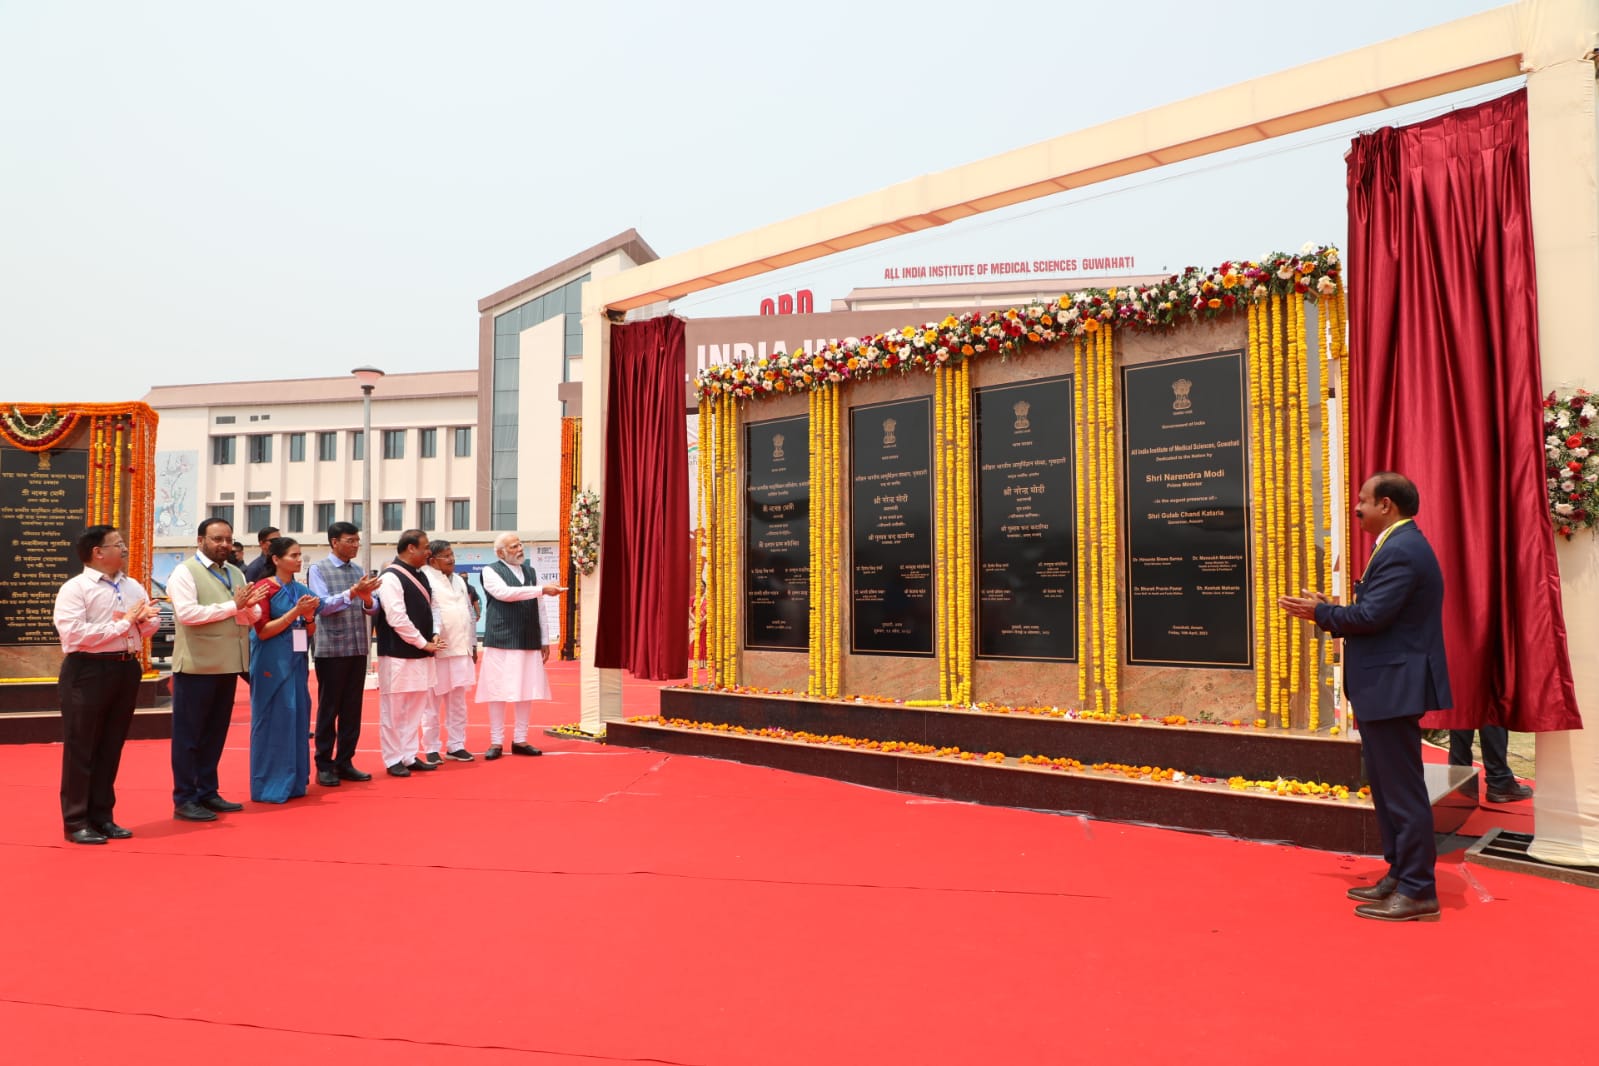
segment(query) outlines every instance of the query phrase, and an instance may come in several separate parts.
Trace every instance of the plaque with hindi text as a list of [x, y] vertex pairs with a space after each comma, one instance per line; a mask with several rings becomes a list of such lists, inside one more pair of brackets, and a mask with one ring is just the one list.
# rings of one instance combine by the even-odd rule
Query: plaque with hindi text
[[1247, 668], [1252, 666], [1250, 561], [1243, 355], [1236, 351], [1123, 368], [1123, 404], [1128, 660], [1129, 664]]
[[746, 427], [746, 517], [745, 647], [752, 649], [777, 650], [806, 650], [809, 637], [809, 578], [810, 572], [808, 416], [749, 423]]
[[1069, 375], [975, 389], [973, 405], [975, 425], [975, 488], [977, 500], [977, 652], [978, 658], [1075, 661], [1077, 599], [1074, 458], [1073, 380]]
[[88, 453], [84, 450], [59, 449], [36, 453], [0, 447], [0, 580], [0, 645], [53, 646], [59, 639], [53, 624], [54, 601], [61, 585], [84, 569], [76, 557], [75, 541], [85, 528], [88, 499]]
[[852, 553], [852, 651], [858, 654], [929, 656], [934, 654], [931, 435], [931, 397], [857, 407], [850, 410]]

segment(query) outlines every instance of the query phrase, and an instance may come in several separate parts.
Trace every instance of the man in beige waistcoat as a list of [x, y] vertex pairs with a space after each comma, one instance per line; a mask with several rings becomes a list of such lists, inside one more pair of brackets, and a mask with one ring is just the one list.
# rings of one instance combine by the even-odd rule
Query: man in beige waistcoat
[[176, 621], [172, 671], [172, 753], [174, 816], [182, 821], [216, 821], [217, 813], [243, 810], [242, 805], [225, 800], [219, 793], [218, 768], [231, 717], [238, 678], [249, 664], [248, 634], [271, 590], [266, 584], [249, 586], [242, 571], [230, 562], [233, 542], [231, 524], [224, 520], [210, 517], [199, 525], [198, 552], [175, 569], [166, 586]]

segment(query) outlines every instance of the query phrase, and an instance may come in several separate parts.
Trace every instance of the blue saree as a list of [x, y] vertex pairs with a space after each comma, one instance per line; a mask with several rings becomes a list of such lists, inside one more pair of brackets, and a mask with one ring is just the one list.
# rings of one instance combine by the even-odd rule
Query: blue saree
[[262, 621], [251, 633], [250, 678], [251, 682], [250, 783], [251, 800], [278, 804], [307, 793], [310, 770], [308, 743], [311, 707], [308, 689], [308, 653], [294, 651], [294, 634], [304, 622], [300, 620], [273, 638], [261, 640], [260, 629], [267, 619], [275, 619], [293, 610], [300, 597], [312, 594], [309, 588], [295, 580], [282, 587], [267, 602]]

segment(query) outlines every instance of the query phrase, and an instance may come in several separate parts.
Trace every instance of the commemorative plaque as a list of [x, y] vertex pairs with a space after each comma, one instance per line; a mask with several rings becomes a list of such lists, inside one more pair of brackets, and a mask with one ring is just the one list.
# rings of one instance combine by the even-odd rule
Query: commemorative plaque
[[88, 509], [88, 451], [60, 449], [35, 453], [0, 447], [0, 565], [0, 645], [49, 646], [59, 643], [53, 624], [54, 599], [63, 583], [83, 570], [75, 555], [75, 541], [87, 525], [84, 517]]
[[859, 654], [930, 656], [934, 653], [932, 554], [931, 397], [856, 407], [851, 410], [852, 544], [852, 651]]
[[746, 523], [745, 646], [751, 649], [793, 651], [808, 648], [809, 579], [810, 569], [808, 416], [749, 423], [746, 428]]
[[1252, 665], [1250, 559], [1245, 431], [1245, 393], [1242, 352], [1234, 351], [1123, 368], [1123, 399], [1128, 657], [1129, 664], [1247, 668]]
[[1073, 380], [1068, 375], [976, 389], [974, 399], [976, 445], [978, 658], [1076, 661], [1076, 599]]

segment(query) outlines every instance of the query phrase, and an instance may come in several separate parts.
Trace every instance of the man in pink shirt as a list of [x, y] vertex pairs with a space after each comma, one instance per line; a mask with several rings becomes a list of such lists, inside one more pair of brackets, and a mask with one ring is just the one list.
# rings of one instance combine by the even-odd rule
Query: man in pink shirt
[[128, 547], [122, 533], [111, 525], [93, 525], [80, 536], [75, 547], [84, 571], [61, 586], [55, 601], [53, 620], [64, 654], [59, 680], [63, 736], [61, 803], [65, 840], [78, 844], [105, 844], [108, 839], [126, 839], [133, 834], [113, 821], [114, 783], [135, 707], [142, 670], [140, 661], [143, 642], [158, 629], [158, 612], [143, 588], [124, 573]]

